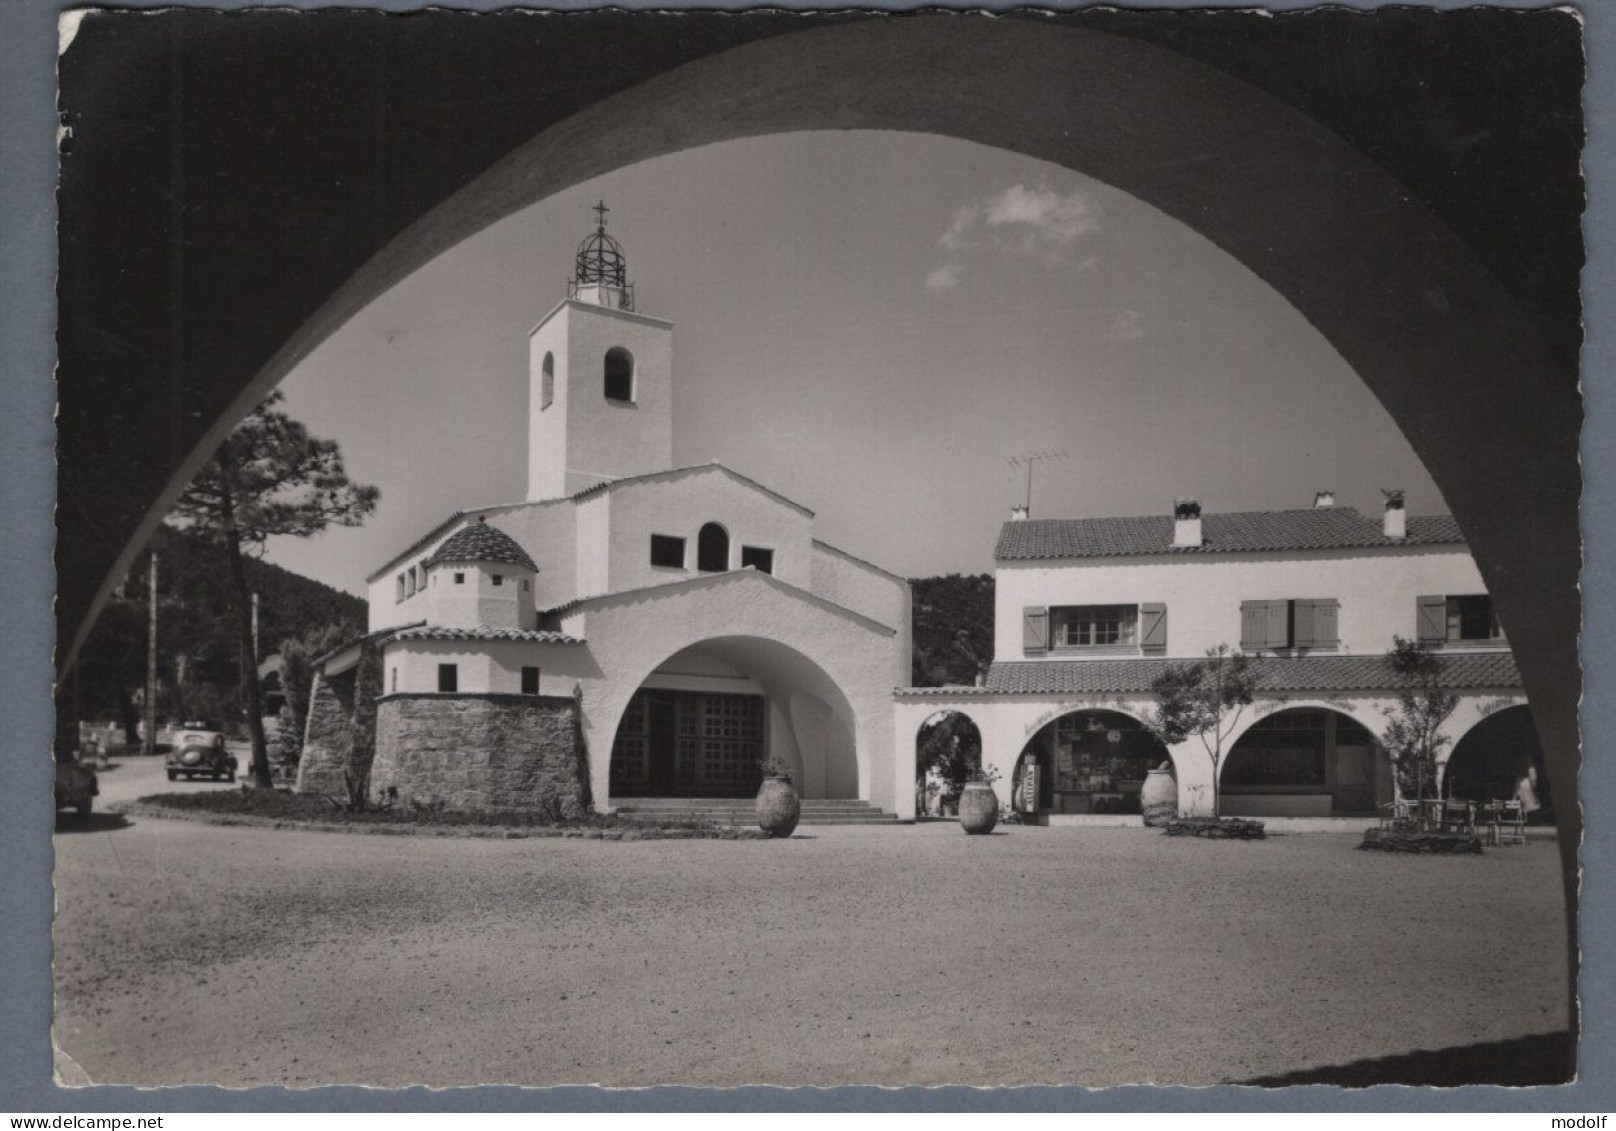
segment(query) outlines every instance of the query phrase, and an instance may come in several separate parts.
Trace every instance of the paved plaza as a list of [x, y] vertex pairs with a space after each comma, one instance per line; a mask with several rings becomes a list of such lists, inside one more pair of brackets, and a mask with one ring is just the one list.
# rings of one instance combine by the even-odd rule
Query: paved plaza
[[[1396, 857], [1355, 851], [1356, 835], [1289, 835], [1251, 843], [1184, 841], [1139, 828], [1009, 828], [989, 838], [964, 837], [955, 825], [804, 828], [789, 842], [612, 842], [405, 837], [241, 828], [102, 814], [83, 832], [64, 814], [57, 837], [57, 1041], [69, 1064], [96, 1083], [257, 1085], [688, 1084], [1212, 1084], [1554, 1032], [1567, 1026], [1558, 854], [1548, 839], [1467, 858]], [[132, 765], [104, 776], [105, 801], [136, 791], [151, 768]]]

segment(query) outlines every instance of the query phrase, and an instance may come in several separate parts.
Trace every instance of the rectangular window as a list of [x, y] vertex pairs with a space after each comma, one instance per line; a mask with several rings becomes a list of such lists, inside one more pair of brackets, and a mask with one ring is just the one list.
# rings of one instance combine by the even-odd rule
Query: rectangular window
[[1334, 599], [1314, 599], [1247, 600], [1241, 604], [1241, 649], [1248, 651], [1256, 651], [1298, 648], [1333, 649], [1338, 647], [1339, 602]]
[[1084, 648], [1133, 646], [1137, 640], [1138, 605], [1099, 605], [1050, 608], [1051, 646], [1055, 648]]
[[492, 574], [492, 584], [497, 587], [503, 585], [504, 577], [500, 574]]
[[657, 567], [674, 568], [683, 568], [685, 557], [685, 539], [680, 537], [652, 534], [650, 546], [650, 564]]
[[773, 570], [774, 553], [772, 549], [748, 546], [742, 546], [741, 561], [742, 568], [751, 567], [761, 572], [771, 574]]
[[521, 693], [525, 695], [539, 695], [539, 681], [540, 669], [535, 666], [524, 666], [521, 670]]
[[453, 576], [454, 584], [460, 585], [465, 583], [465, 576], [464, 572], [456, 571]]
[[1503, 635], [1493, 611], [1491, 599], [1488, 595], [1450, 596], [1446, 599], [1447, 640], [1455, 642], [1501, 640]]
[[390, 691], [394, 693], [398, 692], [398, 670], [396, 666], [390, 669]]
[[403, 573], [396, 576], [396, 601], [402, 601], [405, 597], [405, 582]]
[[438, 668], [438, 692], [458, 692], [458, 666], [453, 663], [439, 663]]

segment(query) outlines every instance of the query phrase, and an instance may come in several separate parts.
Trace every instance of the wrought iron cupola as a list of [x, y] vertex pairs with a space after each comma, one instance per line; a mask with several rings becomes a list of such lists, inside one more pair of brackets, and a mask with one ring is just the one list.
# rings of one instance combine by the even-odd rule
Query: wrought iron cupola
[[568, 298], [603, 306], [630, 311], [634, 308], [633, 285], [627, 280], [626, 260], [620, 245], [606, 230], [606, 213], [610, 211], [601, 201], [594, 208], [597, 220], [596, 230], [583, 240], [576, 253], [574, 274], [568, 285]]

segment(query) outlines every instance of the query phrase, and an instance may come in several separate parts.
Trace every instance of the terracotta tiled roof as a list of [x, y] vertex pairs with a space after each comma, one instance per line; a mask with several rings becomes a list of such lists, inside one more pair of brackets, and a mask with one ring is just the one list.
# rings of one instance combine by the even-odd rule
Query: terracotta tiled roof
[[1174, 547], [1173, 542], [1175, 519], [1167, 514], [1137, 517], [1077, 519], [1032, 519], [1004, 523], [995, 553], [998, 561], [1175, 554], [1192, 554], [1316, 550], [1424, 545], [1464, 545], [1457, 521], [1448, 515], [1408, 516], [1406, 538], [1394, 539], [1384, 536], [1380, 521], [1369, 519], [1350, 506], [1292, 510], [1209, 514], [1203, 515], [1203, 544], [1199, 547]]
[[514, 565], [535, 572], [539, 569], [518, 543], [507, 534], [480, 519], [451, 535], [425, 564], [431, 566], [444, 562], [493, 563]]
[[[985, 681], [989, 691], [1005, 693], [1048, 692], [1146, 692], [1159, 672], [1176, 661], [1162, 659], [1123, 659], [1115, 660], [1024, 662], [994, 663]], [[1381, 691], [1398, 689], [1401, 681], [1383, 656], [1308, 656], [1304, 657], [1258, 657], [1251, 662], [1258, 687], [1264, 691]], [[1521, 682], [1512, 654], [1505, 652], [1440, 655], [1440, 686], [1453, 689], [1520, 687]]]
[[[1183, 660], [1137, 659], [1002, 662], [991, 665], [983, 687], [903, 689], [906, 693], [944, 695], [1148, 693], [1155, 678], [1167, 667]], [[1259, 657], [1251, 660], [1258, 687], [1262, 692], [1392, 692], [1400, 686], [1397, 676], [1383, 656], [1308, 656], [1304, 657]], [[1501, 651], [1439, 655], [1441, 686], [1451, 690], [1497, 690], [1521, 688], [1521, 680], [1512, 653]]]
[[427, 626], [398, 631], [394, 636], [393, 640], [440, 640], [507, 641], [555, 644], [580, 644], [585, 642], [562, 632], [547, 630], [529, 630], [483, 626], [472, 628], [459, 628]]

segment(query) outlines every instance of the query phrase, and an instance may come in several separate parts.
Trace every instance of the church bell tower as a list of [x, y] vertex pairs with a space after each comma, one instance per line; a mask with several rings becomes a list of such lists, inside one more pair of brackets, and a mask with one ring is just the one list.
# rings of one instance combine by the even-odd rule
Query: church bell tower
[[579, 246], [566, 296], [530, 333], [530, 434], [528, 502], [564, 497], [609, 480], [669, 469], [672, 465], [672, 323], [637, 312], [621, 246], [606, 230], [606, 205], [596, 204], [596, 228]]

